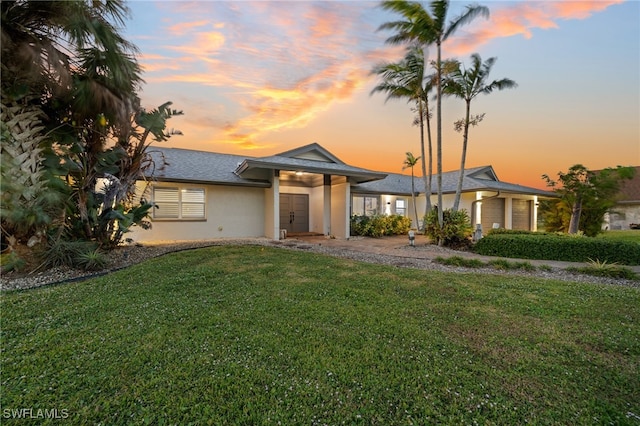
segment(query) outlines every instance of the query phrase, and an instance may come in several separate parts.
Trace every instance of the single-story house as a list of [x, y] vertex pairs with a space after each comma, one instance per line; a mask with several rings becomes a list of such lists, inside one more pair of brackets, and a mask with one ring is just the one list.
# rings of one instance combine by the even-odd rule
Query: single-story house
[[[350, 237], [350, 219], [351, 215], [400, 214], [410, 217], [416, 226], [424, 214], [426, 203], [422, 178], [414, 178], [419, 216], [415, 218], [411, 194], [411, 176], [373, 171], [348, 165], [318, 144], [314, 143], [268, 157], [251, 157], [173, 148], [152, 147], [148, 149], [157, 167], [143, 196], [155, 204], [151, 217], [152, 229], [144, 230], [136, 228], [130, 236], [136, 241], [190, 240], [241, 237], [264, 237], [280, 240], [285, 234], [314, 233], [346, 239]], [[491, 165], [465, 170], [461, 207], [470, 211], [474, 225], [482, 224], [483, 228], [499, 227], [536, 230], [538, 197], [550, 196], [549, 192], [499, 181]], [[453, 203], [458, 172], [443, 173], [444, 208], [450, 207]], [[139, 181], [140, 192], [147, 185]]]
[[630, 229], [632, 225], [636, 225], [640, 226], [640, 166], [636, 166], [634, 175], [632, 179], [622, 181], [616, 204], [605, 216], [605, 222], [602, 228], [613, 230]]

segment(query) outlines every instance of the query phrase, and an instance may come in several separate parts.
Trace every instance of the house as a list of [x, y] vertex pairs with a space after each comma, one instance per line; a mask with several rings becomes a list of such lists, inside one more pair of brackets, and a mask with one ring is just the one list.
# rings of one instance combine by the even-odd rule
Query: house
[[[348, 165], [318, 144], [315, 143], [271, 156], [259, 158], [173, 148], [150, 147], [149, 152], [157, 168], [148, 188], [143, 180], [138, 183], [140, 193], [145, 190], [144, 197], [156, 204], [151, 217], [152, 230], [136, 229], [131, 237], [136, 241], [192, 240], [239, 237], [265, 237], [280, 240], [285, 234], [314, 233], [347, 239], [350, 235], [350, 219], [351, 215], [398, 214], [408, 216], [416, 223], [411, 194], [411, 177], [399, 174], [377, 172]], [[491, 166], [465, 170], [464, 190], [461, 206], [471, 212], [474, 223], [481, 223], [483, 228], [500, 227], [519, 229], [536, 229], [537, 197], [549, 196], [549, 192], [499, 181]], [[446, 199], [442, 201], [446, 208], [452, 204], [458, 172], [443, 174]], [[422, 178], [415, 178], [419, 219], [424, 215], [426, 202]]]
[[636, 166], [634, 175], [632, 179], [622, 181], [616, 205], [605, 215], [605, 221], [602, 228], [613, 230], [629, 229], [634, 225], [640, 226], [640, 166]]

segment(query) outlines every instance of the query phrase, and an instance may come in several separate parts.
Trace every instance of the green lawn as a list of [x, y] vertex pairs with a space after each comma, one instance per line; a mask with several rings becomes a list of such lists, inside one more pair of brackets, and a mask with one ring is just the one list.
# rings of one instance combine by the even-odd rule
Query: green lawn
[[1, 403], [3, 420], [13, 415], [11, 410], [30, 408], [32, 418], [54, 408], [72, 424], [229, 424], [239, 425], [284, 424], [509, 424], [640, 424], [640, 290], [628, 287], [570, 283], [511, 276], [442, 273], [378, 266], [299, 251], [249, 246], [200, 249], [168, 255], [98, 279], [2, 295], [2, 350]]
[[640, 230], [612, 230], [608, 231], [605, 231], [600, 234], [598, 234], [597, 238], [603, 238], [612, 240], [617, 241], [624, 241], [635, 242], [640, 243]]

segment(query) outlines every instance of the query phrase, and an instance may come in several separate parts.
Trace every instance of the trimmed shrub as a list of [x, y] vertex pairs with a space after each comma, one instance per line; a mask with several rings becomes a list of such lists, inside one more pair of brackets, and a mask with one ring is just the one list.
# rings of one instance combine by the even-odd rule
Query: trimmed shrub
[[517, 258], [553, 260], [580, 262], [586, 262], [593, 259], [603, 262], [613, 262], [628, 265], [640, 265], [640, 244], [623, 241], [612, 241], [583, 237], [569, 237], [565, 235], [549, 234], [533, 234], [491, 233], [476, 243], [474, 250], [477, 254]]
[[363, 216], [355, 215], [351, 217], [351, 235], [375, 237], [379, 237], [393, 235], [401, 235], [406, 234], [410, 230], [411, 222], [409, 218], [399, 215], [385, 215]]
[[451, 209], [447, 209], [443, 211], [444, 225], [442, 229], [439, 227], [437, 210], [434, 209], [425, 216], [425, 233], [433, 242], [441, 242], [444, 246], [456, 248], [464, 248], [469, 246], [471, 241], [471, 236], [473, 231], [468, 213], [464, 210], [455, 211]]

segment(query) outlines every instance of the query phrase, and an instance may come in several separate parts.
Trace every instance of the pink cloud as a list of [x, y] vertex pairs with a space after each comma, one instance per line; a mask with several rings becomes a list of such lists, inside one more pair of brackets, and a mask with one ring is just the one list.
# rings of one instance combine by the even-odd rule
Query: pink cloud
[[479, 20], [474, 23], [474, 30], [466, 35], [458, 35], [451, 38], [446, 46], [447, 52], [454, 55], [464, 55], [472, 52], [481, 46], [496, 38], [510, 37], [520, 35], [527, 39], [531, 38], [535, 29], [545, 29], [559, 28], [557, 21], [565, 19], [586, 19], [592, 14], [603, 10], [612, 5], [620, 3], [624, 0], [602, 0], [600, 1], [571, 1], [523, 2], [507, 7], [491, 10], [491, 15], [488, 21]]
[[191, 31], [195, 28], [198, 28], [210, 25], [210, 21], [204, 20], [192, 22], [185, 22], [179, 23], [166, 27], [169, 32], [176, 36], [179, 35], [183, 35]]

